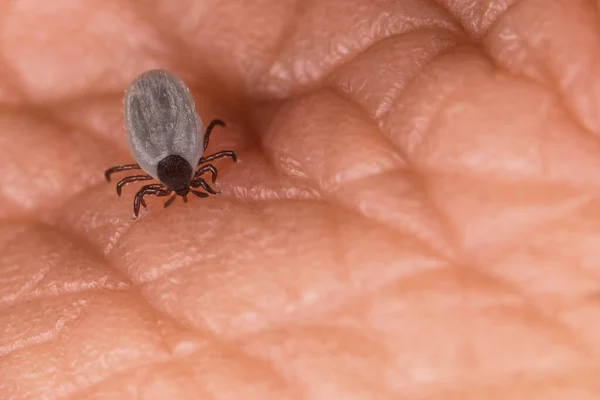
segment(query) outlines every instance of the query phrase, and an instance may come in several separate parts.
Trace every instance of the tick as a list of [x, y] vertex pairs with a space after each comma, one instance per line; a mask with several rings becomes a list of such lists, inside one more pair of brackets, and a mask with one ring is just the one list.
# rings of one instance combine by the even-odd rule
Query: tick
[[[189, 89], [181, 79], [166, 70], [151, 70], [140, 75], [127, 88], [124, 99], [124, 117], [130, 151], [137, 163], [112, 167], [105, 171], [105, 179], [110, 182], [112, 173], [131, 170], [143, 170], [145, 174], [134, 175], [123, 178], [116, 185], [117, 195], [121, 196], [122, 188], [129, 183], [155, 179], [160, 183], [144, 185], [135, 195], [133, 201], [134, 220], [139, 216], [140, 206], [147, 207], [143, 196], [152, 195], [160, 197], [172, 195], [164, 204], [165, 208], [172, 204], [177, 196], [181, 196], [186, 203], [189, 192], [202, 198], [221, 193], [212, 188], [201, 176], [210, 172], [212, 183], [216, 182], [217, 170], [213, 164], [205, 164], [220, 158], [227, 157], [237, 163], [237, 157], [233, 150], [224, 150], [208, 156], [202, 156], [208, 146], [211, 133], [216, 126], [226, 127], [221, 119], [213, 119], [204, 130], [203, 124], [195, 109], [195, 103]], [[205, 191], [196, 190], [200, 188]]]

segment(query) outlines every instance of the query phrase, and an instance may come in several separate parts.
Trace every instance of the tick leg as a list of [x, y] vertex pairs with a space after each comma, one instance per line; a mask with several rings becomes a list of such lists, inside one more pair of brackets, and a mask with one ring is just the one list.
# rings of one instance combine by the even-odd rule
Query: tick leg
[[154, 178], [148, 175], [135, 175], [133, 176], [126, 177], [119, 181], [116, 186], [116, 190], [119, 197], [120, 195], [121, 197], [122, 187], [130, 183], [139, 181], [150, 180]]
[[213, 119], [208, 125], [205, 132], [203, 151], [204, 149], [205, 151], [209, 144], [209, 139], [211, 134], [214, 127], [218, 125], [219, 126], [225, 127], [226, 126], [224, 122], [222, 120], [218, 119]]
[[174, 195], [164, 203], [164, 208], [168, 208], [174, 201], [176, 199], [177, 195], [176, 194]]
[[203, 174], [208, 171], [210, 171], [212, 175], [212, 183], [215, 183], [217, 176], [217, 169], [211, 164], [206, 164], [197, 170], [194, 175], [194, 179], [199, 177]]
[[190, 186], [196, 188], [200, 186], [208, 192], [212, 194], [217, 194], [220, 192], [215, 191], [213, 188], [208, 185], [204, 179], [200, 178], [195, 178], [190, 184]]
[[225, 157], [229, 157], [230, 158], [235, 162], [237, 162], [237, 157], [234, 151], [228, 150], [224, 150], [211, 155], [206, 157], [202, 157], [199, 162], [199, 164]]
[[210, 196], [206, 193], [198, 191], [192, 189], [189, 191], [195, 195], [201, 198], [205, 198]]
[[143, 198], [146, 195], [154, 195], [160, 197], [169, 195], [170, 191], [164, 189], [163, 185], [157, 184], [147, 185], [142, 187], [136, 194], [134, 198], [133, 204], [134, 214], [136, 218], [139, 216], [140, 205], [144, 205], [146, 208], [146, 204]]
[[127, 170], [140, 169], [142, 168], [137, 163], [135, 164], [129, 164], [117, 166], [112, 167], [105, 171], [105, 178], [107, 182], [110, 182], [110, 175], [114, 173], [123, 171]]

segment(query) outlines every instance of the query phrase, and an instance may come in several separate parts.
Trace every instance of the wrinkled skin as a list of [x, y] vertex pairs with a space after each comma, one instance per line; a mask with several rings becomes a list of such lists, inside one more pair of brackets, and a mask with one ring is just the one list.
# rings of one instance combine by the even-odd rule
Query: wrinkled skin
[[[2, 184], [0, 199], [0, 399], [540, 399], [597, 399], [599, 372], [594, 362], [599, 349], [600, 207], [596, 196], [600, 183], [600, 79], [597, 6], [592, 1], [554, 0], [477, 0], [173, 1], [135, 2], [97, 0], [84, 2], [3, 2], [0, 75]], [[193, 89], [203, 121], [222, 117], [229, 125], [215, 130], [208, 152], [234, 148], [242, 162], [218, 161], [220, 196], [176, 202], [165, 211], [162, 199], [150, 199], [139, 220], [132, 221], [132, 198], [139, 185], [127, 186], [119, 199], [112, 184], [103, 181], [105, 168], [130, 161], [122, 118], [122, 94], [132, 78], [150, 68], [168, 68], [182, 77]]]

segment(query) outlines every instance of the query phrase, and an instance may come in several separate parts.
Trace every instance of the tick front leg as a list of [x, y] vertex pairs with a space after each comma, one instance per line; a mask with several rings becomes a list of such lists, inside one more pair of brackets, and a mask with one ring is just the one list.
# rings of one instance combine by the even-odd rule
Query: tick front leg
[[195, 178], [190, 184], [190, 186], [194, 188], [201, 187], [211, 194], [219, 194], [220, 192], [215, 191], [213, 188], [208, 185], [204, 179], [200, 178]]
[[110, 182], [110, 175], [114, 173], [128, 170], [141, 169], [141, 167], [137, 163], [135, 164], [129, 164], [111, 167], [105, 171], [105, 178], [107, 182]]
[[139, 181], [150, 180], [154, 178], [148, 175], [133, 175], [135, 176], [130, 176], [122, 179], [122, 180], [117, 183], [116, 187], [117, 195], [121, 197], [122, 187], [130, 183]]
[[140, 204], [146, 208], [146, 204], [144, 200], [144, 195], [154, 195], [158, 197], [166, 196], [170, 194], [170, 191], [164, 189], [163, 185], [157, 184], [151, 184], [143, 187], [138, 191], [134, 197], [133, 206], [133, 210], [136, 219], [139, 215]]
[[174, 195], [163, 204], [164, 208], [168, 208], [175, 200], [177, 196], [176, 194]]
[[205, 198], [210, 196], [206, 193], [198, 191], [191, 189], [190, 192], [197, 196], [201, 198]]
[[206, 164], [197, 170], [194, 175], [194, 179], [198, 178], [199, 177], [206, 172], [210, 171], [212, 175], [212, 183], [216, 183], [215, 182], [217, 178], [217, 169], [211, 164]]

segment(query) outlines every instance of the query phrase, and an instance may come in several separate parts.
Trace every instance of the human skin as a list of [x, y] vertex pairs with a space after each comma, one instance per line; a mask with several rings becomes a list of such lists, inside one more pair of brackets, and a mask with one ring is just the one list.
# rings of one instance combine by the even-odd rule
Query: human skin
[[[600, 83], [597, 6], [593, 1], [553, 0], [489, 0], [159, 1], [150, 2], [92, 0], [85, 2], [6, 1], [2, 7], [0, 82], [1, 113], [0, 262], [0, 399], [544, 399], [597, 399], [599, 336], [600, 182]], [[148, 199], [148, 210], [132, 221], [132, 198], [139, 185], [127, 186], [120, 198], [102, 176], [107, 167], [131, 162], [121, 112], [124, 89], [137, 74], [153, 68], [169, 68], [191, 86], [203, 121], [221, 117], [228, 126], [215, 128], [208, 153], [233, 148], [241, 161], [218, 160], [220, 196], [176, 202], [164, 210], [163, 199]]]

